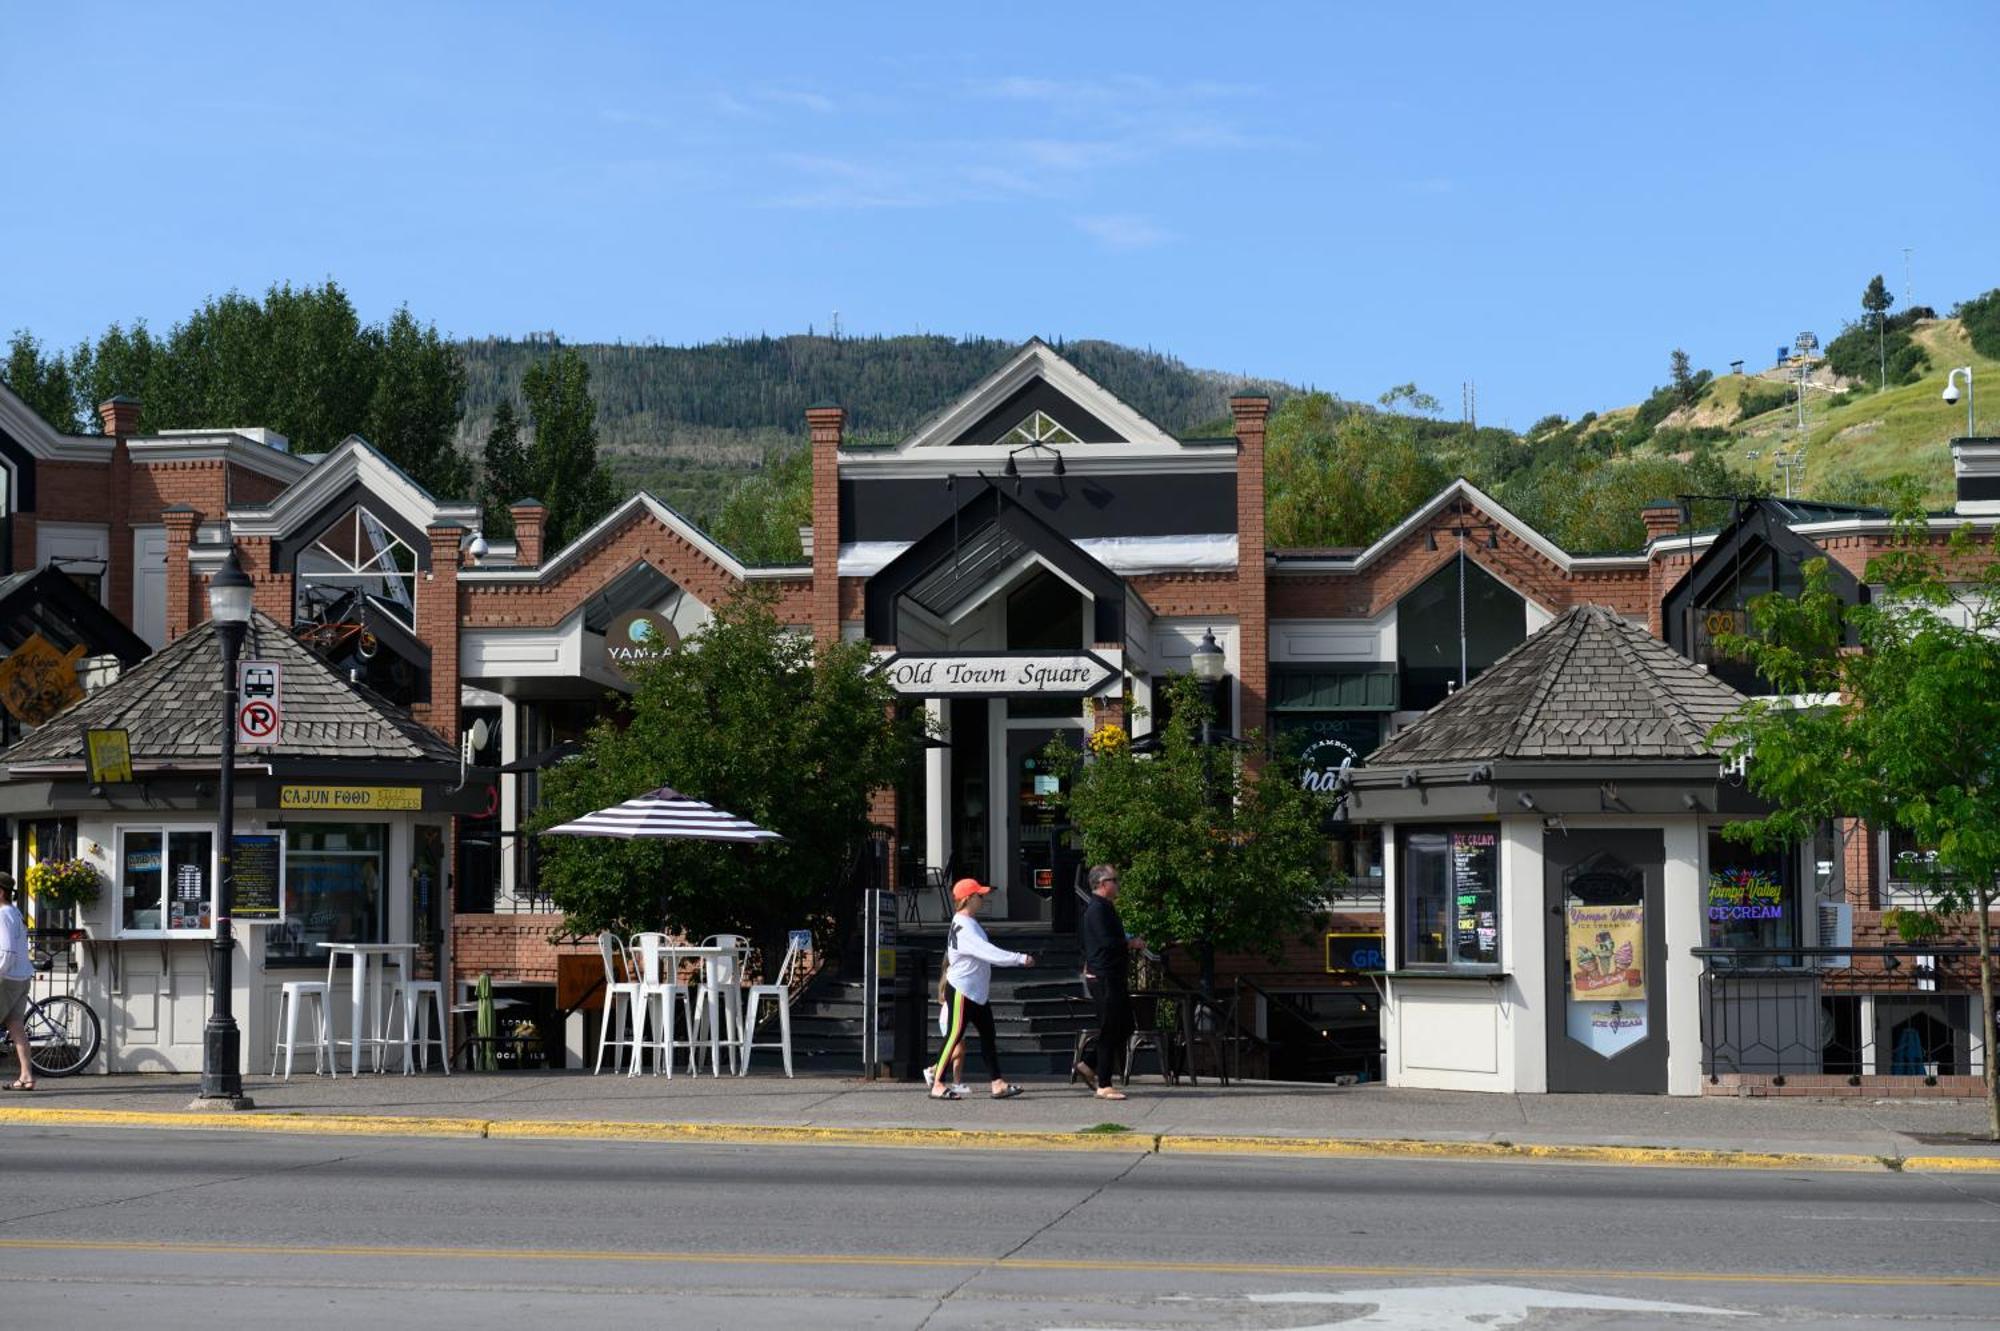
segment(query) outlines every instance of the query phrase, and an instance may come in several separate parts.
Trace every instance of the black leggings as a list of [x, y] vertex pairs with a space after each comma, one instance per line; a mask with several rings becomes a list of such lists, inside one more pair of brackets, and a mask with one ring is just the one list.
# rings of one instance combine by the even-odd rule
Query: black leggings
[[981, 1051], [990, 1079], [996, 1081], [1002, 1080], [998, 1057], [996, 1033], [990, 1005], [970, 1001], [966, 996], [947, 985], [946, 989], [947, 1001], [951, 1014], [950, 1025], [934, 1077], [934, 1084], [945, 1086], [948, 1066], [954, 1053], [964, 1038], [968, 1020], [979, 1035]]
[[1134, 1021], [1129, 993], [1123, 978], [1109, 980], [1099, 977], [1088, 982], [1097, 1010], [1099, 1025], [1099, 1037], [1095, 1048], [1085, 1054], [1084, 1061], [1095, 1071], [1100, 1087], [1110, 1087], [1122, 1071], [1128, 1041], [1134, 1029]]

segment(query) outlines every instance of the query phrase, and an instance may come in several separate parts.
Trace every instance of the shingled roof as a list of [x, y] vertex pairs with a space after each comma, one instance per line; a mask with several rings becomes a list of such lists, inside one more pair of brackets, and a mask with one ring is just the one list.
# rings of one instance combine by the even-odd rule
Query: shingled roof
[[1369, 756], [1370, 767], [1524, 759], [1546, 760], [1626, 758], [1645, 760], [1708, 758], [1715, 755], [1705, 736], [1745, 700], [1740, 693], [1687, 661], [1650, 633], [1600, 606], [1580, 606], [1565, 613]]
[[[212, 622], [205, 622], [51, 720], [0, 756], [17, 776], [29, 768], [56, 768], [84, 762], [84, 731], [97, 728], [123, 728], [128, 732], [133, 762], [198, 767], [218, 763], [223, 699], [221, 648]], [[268, 615], [256, 611], [247, 629], [242, 659], [275, 661], [282, 666], [283, 721], [278, 744], [254, 751], [259, 760], [342, 760], [458, 763], [451, 746], [379, 695], [347, 680]]]

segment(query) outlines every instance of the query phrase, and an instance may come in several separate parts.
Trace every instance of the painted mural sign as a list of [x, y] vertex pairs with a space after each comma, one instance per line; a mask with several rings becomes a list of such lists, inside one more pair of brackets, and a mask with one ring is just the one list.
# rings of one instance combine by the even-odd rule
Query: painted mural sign
[[1571, 998], [1592, 1001], [1632, 1001], [1646, 998], [1643, 969], [1644, 947], [1644, 904], [1604, 905], [1573, 904], [1567, 906], [1567, 943], [1570, 958]]
[[1707, 919], [1720, 922], [1782, 919], [1783, 914], [1783, 885], [1775, 874], [1765, 869], [1753, 867], [1728, 867], [1713, 872], [1709, 879], [1707, 893]]
[[886, 658], [878, 666], [898, 693], [922, 696], [986, 695], [995, 696], [1085, 696], [1095, 693], [1119, 674], [1110, 664], [1092, 653], [1011, 652], [984, 654], [899, 654]]

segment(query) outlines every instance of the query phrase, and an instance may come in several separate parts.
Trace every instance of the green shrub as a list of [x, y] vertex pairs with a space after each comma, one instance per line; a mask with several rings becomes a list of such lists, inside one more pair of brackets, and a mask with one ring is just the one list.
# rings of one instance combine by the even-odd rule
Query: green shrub
[[1961, 320], [1973, 348], [1983, 356], [2000, 360], [2000, 287], [1974, 299], [1961, 303], [1954, 312]]
[[1789, 404], [1794, 400], [1794, 389], [1785, 385], [1773, 385], [1767, 388], [1745, 388], [1739, 399], [1739, 410], [1735, 419], [1735, 424]]

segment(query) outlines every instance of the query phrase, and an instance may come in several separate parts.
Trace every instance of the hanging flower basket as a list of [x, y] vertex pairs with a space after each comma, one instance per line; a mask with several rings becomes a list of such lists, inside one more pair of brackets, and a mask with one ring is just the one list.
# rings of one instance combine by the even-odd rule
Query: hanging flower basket
[[30, 896], [39, 904], [56, 909], [64, 909], [87, 905], [96, 901], [100, 888], [99, 874], [91, 864], [81, 859], [36, 862], [27, 869], [27, 886]]

